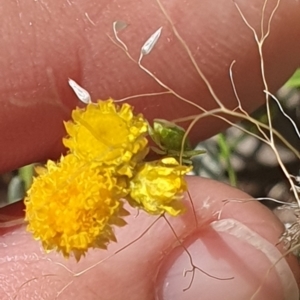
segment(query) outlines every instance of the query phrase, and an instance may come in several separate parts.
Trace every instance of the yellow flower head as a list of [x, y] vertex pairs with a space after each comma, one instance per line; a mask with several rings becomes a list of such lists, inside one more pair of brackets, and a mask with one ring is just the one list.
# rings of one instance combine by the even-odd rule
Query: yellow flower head
[[151, 214], [161, 214], [166, 212], [173, 216], [175, 216], [184, 211], [184, 207], [181, 201], [184, 191], [186, 191], [187, 187], [184, 175], [190, 171], [192, 167], [181, 166], [175, 159], [170, 157], [161, 160], [161, 161], [145, 163], [139, 167], [130, 182], [130, 202], [133, 206], [137, 206], [143, 208], [147, 212]]
[[126, 189], [118, 182], [116, 178], [112, 177], [107, 170], [87, 167], [85, 162], [79, 161], [74, 155], [70, 154], [65, 157], [57, 164], [52, 161], [48, 161], [46, 168], [41, 168], [36, 171], [41, 175], [36, 177], [25, 199], [26, 211], [26, 219], [29, 223], [28, 230], [33, 233], [34, 237], [42, 242], [43, 247], [47, 250], [55, 249], [62, 252], [67, 258], [72, 252], [78, 261], [90, 247], [101, 248], [105, 248], [109, 242], [115, 240], [112, 228], [112, 225], [122, 226], [126, 224], [122, 218], [126, 213], [119, 199], [127, 193]]
[[69, 136], [63, 140], [65, 146], [80, 159], [98, 164], [112, 167], [118, 174], [132, 176], [132, 168], [145, 157], [148, 151], [147, 140], [145, 136], [147, 131], [147, 124], [144, 118], [140, 115], [134, 116], [131, 105], [125, 104], [120, 108], [115, 105], [111, 99], [104, 101], [98, 101], [98, 103], [91, 103], [87, 105], [86, 109], [81, 109], [77, 108], [72, 114], [73, 121], [69, 121], [65, 123], [66, 130]]

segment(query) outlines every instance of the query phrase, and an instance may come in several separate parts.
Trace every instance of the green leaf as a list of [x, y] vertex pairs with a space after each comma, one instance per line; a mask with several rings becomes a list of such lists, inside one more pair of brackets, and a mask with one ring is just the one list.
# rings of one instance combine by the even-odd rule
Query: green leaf
[[32, 183], [33, 179], [34, 172], [34, 168], [35, 164], [31, 164], [23, 167], [19, 169], [18, 174], [19, 172], [19, 177], [21, 178], [25, 185], [25, 190], [28, 190], [30, 187]]
[[300, 88], [300, 69], [297, 69], [295, 73], [292, 76], [286, 83], [285, 86], [288, 87], [296, 88]]

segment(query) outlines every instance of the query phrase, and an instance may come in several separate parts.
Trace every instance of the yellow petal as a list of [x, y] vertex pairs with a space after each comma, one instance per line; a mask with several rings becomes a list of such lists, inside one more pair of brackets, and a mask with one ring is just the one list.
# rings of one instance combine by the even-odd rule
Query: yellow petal
[[191, 167], [182, 166], [173, 158], [166, 158], [162, 160], [155, 162], [141, 164], [137, 170], [134, 176], [130, 181], [130, 195], [129, 202], [134, 206], [140, 207], [150, 214], [162, 214], [166, 212], [173, 216], [175, 216], [184, 211], [184, 207], [181, 201], [184, 191], [186, 191], [187, 187], [184, 175], [190, 171]]

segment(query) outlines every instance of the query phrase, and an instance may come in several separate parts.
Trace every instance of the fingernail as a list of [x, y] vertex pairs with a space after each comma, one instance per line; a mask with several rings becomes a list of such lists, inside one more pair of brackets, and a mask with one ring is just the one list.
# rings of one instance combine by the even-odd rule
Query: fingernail
[[[156, 283], [156, 299], [162, 300], [190, 300], [199, 299], [204, 300], [227, 299], [233, 300], [250, 299], [257, 300], [270, 299], [277, 300], [288, 299], [299, 299], [297, 284], [291, 271], [284, 259], [277, 263], [276, 267], [270, 268], [274, 262], [280, 258], [281, 254], [272, 244], [244, 225], [231, 219], [225, 219], [214, 223], [205, 229], [196, 232], [185, 239], [183, 243], [187, 251], [181, 246], [174, 248], [164, 259], [159, 270]], [[194, 265], [199, 268], [192, 271], [190, 256]]]

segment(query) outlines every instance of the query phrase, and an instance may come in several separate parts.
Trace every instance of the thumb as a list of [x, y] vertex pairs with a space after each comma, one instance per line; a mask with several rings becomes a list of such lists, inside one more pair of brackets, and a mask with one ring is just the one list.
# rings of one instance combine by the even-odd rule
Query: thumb
[[[246, 202], [242, 200], [251, 199], [249, 196], [236, 189], [206, 179], [190, 178], [189, 189], [197, 214], [199, 224], [198, 228], [190, 231], [183, 243], [189, 253], [181, 246], [177, 246], [163, 259], [157, 279], [158, 285], [158, 299], [186, 300], [193, 299], [208, 299], [230, 299], [234, 300], [245, 299], [274, 299], [298, 299], [298, 288], [292, 272], [285, 259], [280, 260], [282, 253], [275, 246], [278, 242], [278, 238], [282, 232], [282, 226], [269, 210], [256, 201]], [[287, 259], [299, 282], [299, 275], [298, 264], [291, 255]], [[183, 226], [176, 223], [177, 219], [172, 225], [178, 234], [187, 235]], [[194, 266], [202, 268], [193, 270], [190, 259]], [[205, 226], [209, 216], [213, 219]], [[228, 204], [224, 205], [224, 200], [229, 200]], [[216, 220], [218, 214], [221, 218]], [[257, 296], [253, 296], [257, 291]]]
[[[5, 245], [0, 253], [1, 270], [5, 275], [6, 289], [0, 289], [0, 299], [7, 299], [17, 296], [21, 298], [31, 298], [38, 294], [41, 299], [45, 295], [45, 299], [52, 299], [59, 295], [58, 299], [115, 299], [147, 300], [158, 299], [199, 299], [199, 294], [204, 299], [249, 299], [261, 285], [261, 289], [255, 299], [283, 299], [296, 300], [298, 296], [297, 282], [300, 278], [297, 260], [291, 255], [281, 260], [271, 269], [272, 264], [281, 257], [282, 249], [275, 246], [283, 229], [277, 218], [266, 208], [256, 201], [244, 202], [230, 202], [224, 206], [224, 200], [249, 199], [249, 196], [240, 191], [229, 186], [206, 179], [195, 177], [188, 177], [188, 183], [190, 196], [194, 206], [192, 210], [190, 199], [186, 198], [187, 212], [179, 217], [169, 219], [171, 228], [164, 218], [157, 219], [142, 212], [137, 216], [135, 211], [131, 209], [131, 215], [125, 220], [129, 223], [126, 227], [116, 230], [117, 244], [110, 244], [109, 251], [92, 250], [77, 264], [74, 259], [66, 260], [56, 253], [45, 254], [30, 234], [26, 233], [23, 226], [1, 236], [0, 245]], [[184, 278], [183, 273], [192, 267], [190, 259], [200, 269], [195, 269], [194, 279], [190, 271]], [[98, 264], [111, 255], [110, 259]], [[178, 241], [183, 241], [184, 248]], [[15, 272], [21, 268], [22, 272]], [[190, 284], [190, 288], [183, 292]]]

